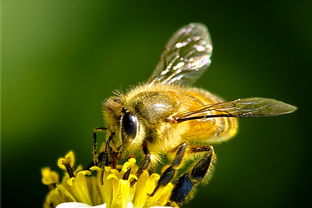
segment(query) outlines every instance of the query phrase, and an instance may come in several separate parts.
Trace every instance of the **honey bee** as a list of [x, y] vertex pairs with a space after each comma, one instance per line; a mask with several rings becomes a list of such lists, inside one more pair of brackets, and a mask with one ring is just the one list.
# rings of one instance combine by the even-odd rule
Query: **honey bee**
[[[106, 164], [110, 161], [114, 167], [122, 155], [140, 154], [145, 155], [137, 172], [138, 177], [143, 170], [153, 167], [160, 161], [163, 155], [169, 155], [170, 163], [163, 171], [157, 186], [154, 191], [153, 195], [159, 187], [166, 185], [175, 178], [176, 182], [170, 200], [173, 204], [180, 204], [184, 202], [193, 188], [207, 179], [216, 157], [213, 148], [212, 144], [219, 143], [228, 140], [236, 134], [238, 126], [238, 118], [246, 117], [274, 116], [294, 112], [296, 107], [273, 99], [263, 98], [251, 98], [239, 99], [228, 102], [205, 90], [190, 86], [205, 72], [211, 62], [212, 45], [208, 29], [201, 23], [191, 23], [178, 30], [171, 38], [167, 44], [156, 67], [151, 76], [145, 84], [137, 86], [124, 93], [118, 93], [103, 103], [103, 116], [105, 125], [106, 143]], [[177, 179], [175, 177], [182, 166], [187, 163], [191, 165]], [[98, 162], [96, 156], [93, 162]]]

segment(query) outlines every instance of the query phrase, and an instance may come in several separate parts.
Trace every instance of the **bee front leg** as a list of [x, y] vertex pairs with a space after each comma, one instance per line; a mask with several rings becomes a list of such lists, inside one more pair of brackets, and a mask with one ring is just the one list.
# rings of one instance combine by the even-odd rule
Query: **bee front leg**
[[[143, 146], [142, 144], [144, 155], [145, 155], [144, 158], [140, 164], [139, 170], [138, 168], [136, 175], [137, 175], [137, 178], [139, 178], [143, 171], [144, 170], [148, 169], [149, 166], [151, 162], [151, 156], [149, 150], [148, 150], [146, 142], [143, 142]], [[131, 182], [131, 186], [133, 186], [137, 181], [138, 180], [134, 180]]]
[[150, 194], [152, 197], [161, 186], [165, 186], [170, 182], [171, 182], [174, 177], [176, 173], [176, 168], [180, 165], [184, 155], [187, 145], [186, 143], [182, 143], [182, 144], [178, 146], [178, 148], [176, 156], [174, 160], [173, 161], [172, 165], [167, 168], [162, 174], [155, 189], [154, 189], [153, 193]]
[[144, 141], [142, 146], [143, 148], [144, 155], [145, 155], [143, 160], [142, 161], [138, 170], [136, 174], [138, 178], [142, 173], [144, 169], [145, 171], [149, 166], [151, 162], [151, 156], [149, 150], [148, 150], [146, 142]]
[[190, 152], [193, 153], [204, 153], [203, 155], [190, 171], [182, 175], [178, 180], [171, 194], [170, 199], [171, 203], [168, 204], [173, 205], [178, 205], [185, 201], [185, 200], [189, 195], [193, 188], [194, 187], [200, 184], [203, 180], [207, 180], [208, 181], [211, 175], [210, 173], [212, 169], [213, 164], [216, 159], [213, 148], [213, 147], [209, 145], [207, 146], [190, 146]]
[[93, 156], [92, 165], [98, 165], [99, 161], [98, 146], [97, 137], [97, 133], [101, 133], [105, 131], [107, 129], [103, 127], [100, 127], [98, 128], [93, 129]]

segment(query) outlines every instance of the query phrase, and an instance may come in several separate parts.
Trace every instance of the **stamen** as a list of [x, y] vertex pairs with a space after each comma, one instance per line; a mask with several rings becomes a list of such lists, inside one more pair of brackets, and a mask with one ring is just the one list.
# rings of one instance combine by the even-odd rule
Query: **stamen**
[[129, 179], [130, 171], [131, 173], [131, 168], [129, 168], [125, 173], [123, 176], [123, 180], [128, 180]]
[[[130, 158], [122, 166], [117, 165], [118, 169], [114, 169], [111, 165], [106, 167], [104, 163], [101, 168], [100, 164], [84, 169], [81, 167], [74, 167], [75, 158], [73, 152], [70, 152], [58, 160], [58, 166], [66, 172], [67, 172], [60, 183], [58, 180], [56, 171], [51, 171], [50, 168], [42, 168], [42, 179], [43, 183], [49, 186], [53, 184], [52, 190], [48, 193], [44, 204], [44, 208], [51, 208], [67, 202], [76, 202], [83, 203], [89, 206], [102, 205], [106, 204], [106, 207], [131, 207], [140, 208], [158, 206], [163, 206], [169, 202], [173, 184], [170, 183], [164, 186], [158, 188], [158, 190], [153, 197], [149, 196], [156, 187], [160, 177], [158, 174], [154, 173], [150, 175], [147, 170], [143, 170], [139, 178], [135, 175], [139, 167], [136, 164], [136, 158]], [[133, 181], [138, 181], [135, 185], [132, 186]], [[104, 148], [100, 151], [103, 152]], [[68, 207], [74, 207], [69, 205]]]
[[65, 163], [62, 164], [66, 167], [67, 174], [68, 173], [71, 178], [74, 177], [74, 172], [70, 165], [71, 164]]

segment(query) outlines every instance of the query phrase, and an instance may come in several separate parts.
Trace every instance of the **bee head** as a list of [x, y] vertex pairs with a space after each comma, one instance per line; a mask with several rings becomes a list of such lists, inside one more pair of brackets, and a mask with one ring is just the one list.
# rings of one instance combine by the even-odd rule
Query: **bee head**
[[143, 129], [140, 121], [135, 112], [131, 112], [125, 105], [119, 97], [112, 97], [105, 102], [103, 106], [103, 114], [105, 125], [109, 133], [112, 137], [109, 145], [114, 152], [120, 152], [125, 150], [130, 152], [137, 149], [136, 147], [141, 145], [143, 141]]

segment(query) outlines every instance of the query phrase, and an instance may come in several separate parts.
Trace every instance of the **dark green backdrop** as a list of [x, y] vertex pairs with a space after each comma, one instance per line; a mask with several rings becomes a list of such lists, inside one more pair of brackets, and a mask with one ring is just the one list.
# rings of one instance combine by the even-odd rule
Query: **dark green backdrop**
[[78, 161], [86, 165], [91, 160], [92, 128], [102, 126], [101, 103], [115, 89], [125, 89], [129, 86], [146, 80], [156, 64], [165, 43], [172, 33], [181, 26], [193, 21], [205, 23], [210, 30], [214, 46], [213, 62], [210, 68], [196, 85], [209, 90], [228, 100], [238, 98], [256, 96], [276, 98], [298, 106], [299, 110], [294, 114], [272, 118], [241, 119], [239, 134], [232, 140], [215, 148], [219, 158], [214, 176], [210, 184], [201, 188], [193, 201], [184, 207], [284, 207], [308, 207], [311, 188], [310, 131], [311, 79], [307, 72], [311, 70], [312, 31], [311, 26], [311, 1], [195, 1], [150, 1], [67, 0], [29, 1], [3, 0], [2, 11], [2, 146], [2, 199], [3, 207], [40, 207], [47, 190], [41, 183], [40, 167], [49, 165], [56, 169], [56, 159], [71, 149], [77, 153]]

